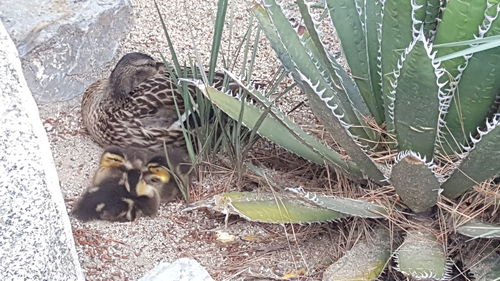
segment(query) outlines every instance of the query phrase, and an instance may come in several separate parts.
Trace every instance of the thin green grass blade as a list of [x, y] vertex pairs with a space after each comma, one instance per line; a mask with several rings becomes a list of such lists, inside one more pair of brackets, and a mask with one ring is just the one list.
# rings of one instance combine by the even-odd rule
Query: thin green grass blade
[[162, 15], [161, 14], [159, 7], [156, 1], [154, 1], [155, 7], [156, 9], [162, 25], [163, 31], [166, 37], [169, 49], [175, 68], [176, 73], [181, 73], [181, 68], [174, 48], [165, 23]]
[[444, 195], [450, 198], [456, 198], [475, 185], [489, 178], [491, 178], [499, 174], [500, 170], [500, 114], [497, 114], [492, 120], [486, 123], [486, 129], [483, 131], [479, 130], [479, 139], [472, 139], [474, 146], [467, 148], [468, 152], [464, 155], [462, 160], [458, 167], [442, 185]]
[[445, 61], [464, 56], [488, 50], [499, 47], [500, 45], [500, 40], [496, 40], [498, 41], [492, 41], [478, 45], [471, 47], [440, 57], [436, 58], [437, 61]]
[[404, 274], [418, 280], [447, 280], [450, 276], [450, 272], [443, 246], [429, 230], [414, 230], [408, 232], [404, 242], [400, 247], [396, 254], [396, 261], [398, 265], [398, 270]]
[[218, 0], [218, 6], [215, 24], [214, 25], [214, 33], [212, 41], [211, 52], [209, 67], [209, 73], [208, 77], [210, 82], [213, 81], [215, 74], [215, 69], [217, 64], [217, 60], [221, 43], [222, 34], [225, 21], [226, 11], [227, 13], [228, 0]]
[[396, 159], [396, 163], [392, 168], [390, 177], [390, 181], [394, 187], [397, 193], [401, 198], [404, 204], [416, 213], [424, 212], [436, 204], [440, 188], [440, 184], [433, 171], [431, 163], [427, 163], [419, 155], [412, 152], [400, 152]]
[[270, 223], [306, 223], [334, 221], [347, 216], [331, 210], [320, 208], [297, 199], [287, 197], [280, 194], [266, 193], [236, 192], [230, 192], [214, 196], [215, 206], [215, 210], [228, 214], [236, 214], [250, 221]]
[[[468, 47], [471, 45], [476, 44], [481, 45], [479, 44], [495, 42], [499, 40], [500, 40], [500, 35], [494, 35], [492, 36], [491, 36], [469, 40], [454, 42], [438, 44], [434, 44], [433, 47], [436, 48], [442, 48], [458, 46], [464, 46]], [[470, 54], [475, 53], [475, 51], [471, 51], [466, 53], [464, 54]], [[475, 50], [474, 47], [470, 47], [466, 49]], [[436, 58], [436, 60], [440, 60], [442, 58]]]
[[378, 229], [371, 233], [372, 239], [357, 242], [345, 255], [327, 268], [323, 275], [323, 281], [368, 281], [377, 280], [390, 259], [391, 253], [390, 243], [391, 243], [389, 234], [384, 230]]
[[500, 238], [500, 225], [497, 225], [488, 223], [484, 223], [475, 221], [471, 221], [457, 228], [457, 232], [463, 235], [474, 238]]

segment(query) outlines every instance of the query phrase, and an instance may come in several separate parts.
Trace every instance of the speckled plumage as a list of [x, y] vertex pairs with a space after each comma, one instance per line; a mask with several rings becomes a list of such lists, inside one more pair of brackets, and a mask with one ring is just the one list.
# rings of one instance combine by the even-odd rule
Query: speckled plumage
[[82, 102], [82, 120], [92, 138], [102, 146], [110, 145], [146, 147], [153, 150], [162, 148], [164, 142], [168, 145], [180, 145], [184, 143], [182, 130], [169, 128], [178, 118], [173, 98], [174, 93], [180, 111], [184, 112], [184, 104], [181, 95], [177, 90], [177, 86], [169, 78], [162, 63], [158, 63], [148, 56], [140, 53], [131, 53], [124, 56], [118, 63], [109, 78], [101, 79], [94, 83], [84, 92]]

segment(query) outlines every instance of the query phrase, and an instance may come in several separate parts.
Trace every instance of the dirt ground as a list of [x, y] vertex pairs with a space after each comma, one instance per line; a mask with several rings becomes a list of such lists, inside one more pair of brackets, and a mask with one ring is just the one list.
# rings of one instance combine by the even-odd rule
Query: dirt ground
[[[301, 280], [320, 280], [324, 269], [341, 255], [339, 249], [350, 247], [357, 237], [344, 237], [346, 224], [341, 223], [283, 226], [248, 222], [235, 216], [230, 217], [226, 227], [224, 215], [203, 210], [183, 212], [188, 203], [180, 201], [163, 205], [155, 218], [143, 217], [129, 223], [114, 223], [103, 221], [81, 222], [71, 217], [71, 222], [79, 256], [87, 280], [135, 280], [162, 261], [170, 262], [181, 257], [192, 257], [204, 266], [215, 280], [282, 280], [296, 276]], [[79, 196], [87, 187], [96, 168], [102, 148], [93, 142], [85, 131], [80, 118], [80, 96], [72, 100], [60, 103], [40, 105], [41, 118], [48, 134], [57, 167], [68, 212], [72, 209]], [[158, 1], [181, 61], [193, 56], [193, 45], [197, 47], [203, 60], [208, 63], [210, 41], [217, 0], [168, 1]], [[133, 26], [114, 60], [103, 69], [96, 69], [96, 77], [107, 75], [114, 64], [125, 52], [136, 51], [148, 53], [158, 58], [160, 53], [167, 54], [166, 43], [151, 0], [131, 0], [135, 13]], [[324, 180], [326, 172], [323, 168], [314, 166], [262, 140], [252, 157], [259, 162], [282, 171], [286, 177], [296, 185], [302, 184], [311, 189], [321, 189], [331, 183]], [[199, 178], [194, 181], [192, 188], [192, 201], [208, 198], [221, 191], [236, 189], [233, 170], [220, 159], [204, 164]], [[260, 40], [255, 72], [260, 76], [256, 79], [269, 79], [279, 64], [263, 36]], [[233, 6], [227, 13], [234, 25], [232, 33], [237, 40], [242, 38], [249, 21], [248, 9], [250, 2], [231, 1]], [[279, 105], [286, 110], [294, 107], [305, 98], [296, 93], [288, 97]], [[291, 117], [299, 120], [314, 120], [311, 112], [304, 106]], [[219, 230], [238, 237], [231, 243], [220, 243], [216, 238]], [[226, 38], [223, 47], [231, 53], [235, 49]]]

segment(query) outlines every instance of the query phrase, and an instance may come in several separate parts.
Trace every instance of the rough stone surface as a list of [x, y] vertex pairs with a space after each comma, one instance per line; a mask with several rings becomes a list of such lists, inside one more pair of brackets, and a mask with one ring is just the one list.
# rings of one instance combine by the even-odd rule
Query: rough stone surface
[[208, 273], [196, 260], [188, 258], [180, 258], [171, 263], [161, 263], [154, 268], [150, 271], [145, 274], [139, 281], [213, 281], [213, 280]]
[[90, 83], [96, 80], [93, 74], [114, 57], [120, 41], [126, 35], [131, 19], [132, 9], [128, 0], [30, 0], [1, 0], [0, 5], [0, 17], [16, 45], [20, 55], [26, 80], [37, 102], [49, 102], [67, 100], [81, 94]]
[[2, 119], [0, 126], [0, 269], [0, 280], [84, 280], [76, 253], [70, 224], [59, 186], [58, 178], [45, 131], [39, 119], [38, 110], [22, 74], [21, 66], [15, 46], [0, 21], [0, 115]]

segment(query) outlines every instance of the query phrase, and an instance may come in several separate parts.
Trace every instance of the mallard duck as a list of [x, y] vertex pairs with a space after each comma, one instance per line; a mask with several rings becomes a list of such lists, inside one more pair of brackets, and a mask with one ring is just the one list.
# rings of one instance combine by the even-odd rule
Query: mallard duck
[[[81, 106], [82, 117], [83, 123], [91, 137], [102, 146], [110, 145], [147, 147], [153, 150], [158, 150], [162, 148], [163, 144], [181, 146], [184, 142], [182, 131], [176, 122], [178, 117], [173, 96], [176, 95], [176, 101], [180, 112], [184, 113], [184, 102], [181, 94], [162, 62], [157, 62], [148, 55], [140, 53], [130, 53], [123, 56], [119, 61], [108, 78], [102, 79], [97, 81], [87, 88], [83, 95]], [[225, 75], [221, 73], [215, 73], [214, 86], [221, 88]], [[190, 92], [194, 92], [194, 85], [187, 86]], [[232, 84], [228, 87], [234, 90], [236, 86]]]

